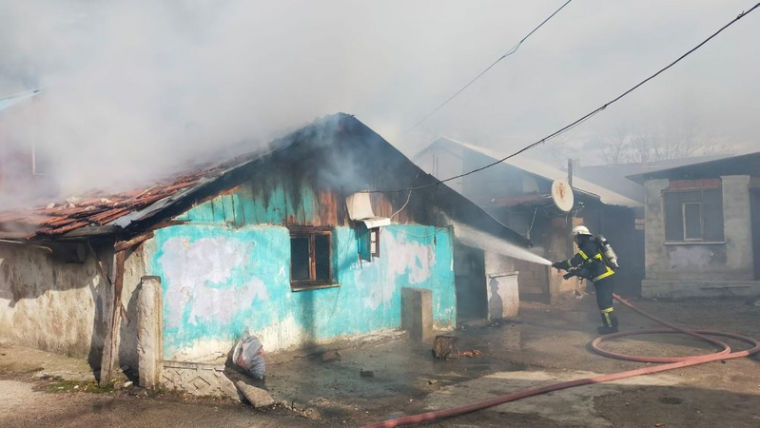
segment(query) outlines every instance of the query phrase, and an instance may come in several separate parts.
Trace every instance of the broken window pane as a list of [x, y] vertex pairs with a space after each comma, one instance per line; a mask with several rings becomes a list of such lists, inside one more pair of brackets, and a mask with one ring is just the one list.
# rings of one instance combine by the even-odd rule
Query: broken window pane
[[309, 236], [291, 236], [291, 281], [310, 280], [310, 241]]

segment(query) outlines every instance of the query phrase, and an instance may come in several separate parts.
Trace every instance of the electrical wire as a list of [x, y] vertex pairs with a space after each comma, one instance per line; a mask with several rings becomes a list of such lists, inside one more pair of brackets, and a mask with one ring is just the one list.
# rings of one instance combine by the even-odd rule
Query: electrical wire
[[697, 50], [745, 16], [752, 12], [760, 6], [759, 2], [746, 12], [742, 12], [732, 20], [694, 47], [664, 67], [616, 97], [558, 130], [535, 142], [528, 145], [505, 157], [483, 166], [455, 176], [423, 185], [401, 189], [391, 190], [378, 190], [366, 191], [370, 193], [386, 193], [403, 192], [422, 189], [455, 180], [484, 170], [497, 165], [509, 159], [519, 155], [558, 136], [573, 129], [631, 93], [669, 69]]
[[390, 216], [391, 221], [396, 215], [397, 215], [409, 204], [412, 192], [414, 191], [412, 190], [410, 190], [408, 195], [406, 201], [402, 207]]
[[556, 10], [537, 26], [532, 30], [508, 51], [487, 67], [479, 74], [437, 107], [405, 131], [404, 135], [408, 134], [411, 131], [431, 117], [478, 80], [486, 73], [502, 60], [517, 52], [521, 45], [532, 35], [543, 26], [569, 4], [573, 0], [569, 0]]

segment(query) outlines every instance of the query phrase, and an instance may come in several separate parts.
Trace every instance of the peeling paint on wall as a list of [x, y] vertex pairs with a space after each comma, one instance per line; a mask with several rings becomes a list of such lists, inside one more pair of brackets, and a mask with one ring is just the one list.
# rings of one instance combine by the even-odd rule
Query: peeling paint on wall
[[216, 352], [228, 352], [234, 340], [247, 329], [259, 336], [267, 349], [273, 351], [332, 340], [342, 336], [350, 336], [400, 327], [400, 288], [406, 285], [433, 289], [434, 319], [439, 325], [450, 326], [455, 324], [454, 276], [451, 270], [452, 250], [450, 231], [427, 226], [396, 225], [383, 231], [380, 257], [370, 262], [359, 261], [356, 235], [351, 227], [333, 228], [333, 269], [340, 285], [334, 288], [293, 292], [289, 283], [290, 235], [288, 228], [276, 226], [247, 226], [235, 229], [219, 225], [190, 224], [167, 227], [157, 231], [153, 243], [146, 247], [149, 273], [161, 277], [164, 290], [164, 357], [168, 359], [198, 357]]

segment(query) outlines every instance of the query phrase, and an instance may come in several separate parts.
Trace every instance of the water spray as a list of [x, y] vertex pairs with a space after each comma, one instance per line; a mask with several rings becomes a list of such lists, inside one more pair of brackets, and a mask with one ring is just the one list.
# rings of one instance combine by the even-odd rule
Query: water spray
[[454, 221], [450, 221], [454, 228], [454, 234], [457, 239], [465, 245], [489, 251], [532, 263], [551, 266], [552, 262], [542, 257], [537, 255], [526, 249], [510, 243], [505, 240]]

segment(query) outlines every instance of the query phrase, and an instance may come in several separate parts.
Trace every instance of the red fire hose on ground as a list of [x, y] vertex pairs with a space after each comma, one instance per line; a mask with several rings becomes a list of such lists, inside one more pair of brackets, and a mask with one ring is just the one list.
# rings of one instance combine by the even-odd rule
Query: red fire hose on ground
[[[679, 327], [646, 313], [618, 295], [612, 295], [615, 299], [625, 306], [649, 319], [668, 327], [668, 329], [658, 329], [638, 330], [616, 333], [596, 338], [591, 344], [594, 351], [603, 356], [625, 360], [650, 363], [654, 362], [665, 363], [660, 365], [559, 383], [512, 393], [474, 404], [389, 420], [366, 426], [362, 428], [387, 428], [422, 423], [460, 415], [506, 403], [550, 392], [579, 386], [606, 382], [643, 375], [652, 374], [714, 361], [748, 357], [760, 351], [760, 342], [752, 338], [735, 334], [706, 330], [691, 330]], [[675, 357], [651, 357], [620, 354], [604, 350], [599, 347], [600, 343], [606, 340], [627, 336], [646, 334], [662, 334], [665, 333], [680, 333], [690, 335], [717, 346], [723, 350], [715, 353], [697, 356]], [[753, 347], [742, 351], [733, 351], [729, 345], [724, 342], [707, 336], [727, 337], [746, 343]]]

